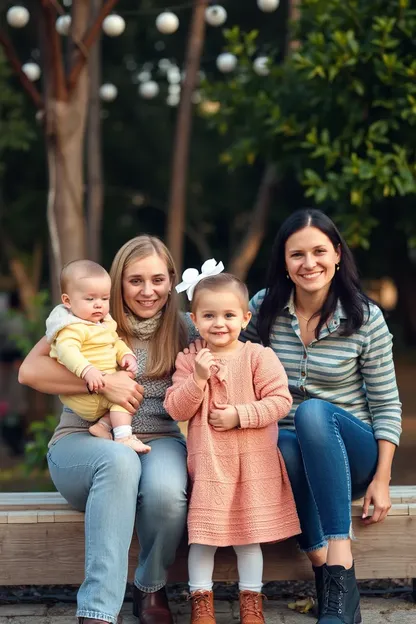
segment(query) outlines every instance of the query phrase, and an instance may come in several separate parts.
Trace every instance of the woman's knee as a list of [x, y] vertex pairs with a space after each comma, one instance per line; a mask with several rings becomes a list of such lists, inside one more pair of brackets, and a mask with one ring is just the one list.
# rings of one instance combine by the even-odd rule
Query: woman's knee
[[296, 432], [305, 428], [311, 431], [319, 431], [319, 426], [328, 420], [328, 403], [320, 399], [309, 399], [300, 404], [296, 410], [294, 420]]
[[186, 517], [187, 509], [187, 499], [186, 484], [177, 481], [171, 482], [155, 483], [152, 487], [140, 487], [139, 496], [139, 507], [145, 514], [151, 516], [155, 524], [160, 520], [168, 523], [180, 520]]
[[107, 451], [97, 461], [96, 468], [98, 472], [105, 473], [110, 478], [114, 479], [118, 484], [127, 483], [135, 486], [137, 492], [141, 471], [141, 465], [140, 460], [136, 452], [126, 446], [113, 442], [107, 446]]
[[299, 467], [303, 467], [303, 462], [298, 439], [295, 431], [283, 431], [279, 433], [278, 447], [282, 454], [289, 476], [293, 473], [297, 471]]

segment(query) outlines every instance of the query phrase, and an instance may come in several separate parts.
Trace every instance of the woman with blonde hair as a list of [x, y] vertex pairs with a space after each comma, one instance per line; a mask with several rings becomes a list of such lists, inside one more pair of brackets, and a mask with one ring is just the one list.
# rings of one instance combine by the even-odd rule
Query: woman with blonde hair
[[[158, 238], [145, 235], [130, 240], [117, 253], [111, 268], [112, 287], [111, 314], [117, 323], [119, 335], [127, 342], [137, 357], [138, 370], [136, 381], [124, 370], [105, 376], [105, 386], [101, 391], [109, 401], [119, 404], [131, 412], [133, 432], [151, 447], [151, 452], [140, 456], [128, 447], [90, 436], [86, 422], [65, 407], [49, 445], [48, 462], [51, 476], [56, 487], [72, 506], [85, 512], [85, 579], [79, 590], [77, 615], [81, 624], [116, 624], [124, 598], [128, 567], [128, 553], [135, 522], [141, 548], [140, 559], [134, 578], [134, 613], [142, 624], [169, 624], [173, 623], [165, 590], [168, 568], [173, 562], [185, 526], [187, 506], [186, 489], [187, 485], [186, 446], [177, 424], [167, 413], [163, 406], [166, 390], [171, 384], [171, 378], [177, 353], [196, 337], [190, 320], [180, 313], [175, 288], [177, 276], [172, 257], [166, 247]], [[49, 357], [49, 345], [43, 337], [25, 359], [20, 370], [19, 381], [41, 392], [52, 394], [85, 394], [88, 390], [85, 382]]]

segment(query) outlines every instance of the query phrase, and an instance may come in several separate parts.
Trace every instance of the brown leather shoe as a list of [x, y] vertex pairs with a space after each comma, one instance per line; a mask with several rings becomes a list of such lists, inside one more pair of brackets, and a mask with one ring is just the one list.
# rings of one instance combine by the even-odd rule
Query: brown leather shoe
[[165, 587], [157, 591], [149, 593], [143, 592], [134, 586], [133, 591], [133, 615], [139, 618], [139, 624], [173, 624], [173, 618], [169, 606]]
[[241, 624], [264, 624], [265, 622], [263, 614], [263, 594], [246, 590], [240, 592], [240, 618]]
[[216, 624], [214, 608], [214, 599], [212, 591], [199, 590], [192, 593], [190, 597], [192, 604], [191, 624]]

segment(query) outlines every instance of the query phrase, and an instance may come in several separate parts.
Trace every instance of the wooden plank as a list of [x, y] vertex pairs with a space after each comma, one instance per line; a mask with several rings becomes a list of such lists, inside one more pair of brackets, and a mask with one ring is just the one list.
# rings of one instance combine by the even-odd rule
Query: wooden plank
[[[38, 523], [28, 524], [0, 524], [0, 585], [61, 584], [81, 584], [84, 572], [84, 526], [83, 522], [55, 523]], [[352, 543], [358, 578], [416, 578], [416, 515], [403, 516], [389, 516], [385, 522], [365, 527], [357, 517], [353, 519], [354, 531], [357, 539]], [[306, 556], [298, 551], [295, 540], [264, 546], [264, 580], [299, 580], [311, 578], [311, 568]], [[235, 556], [232, 549], [218, 549], [214, 578], [219, 581], [237, 580], [237, 573]], [[182, 544], [170, 575], [171, 581], [187, 581], [187, 545]], [[138, 543], [134, 538], [130, 554], [129, 579], [132, 580], [138, 557]]]
[[8, 511], [8, 524], [37, 524], [37, 511], [26, 511], [22, 510], [20, 511]]
[[70, 508], [68, 502], [57, 492], [50, 492], [46, 493], [38, 492], [27, 492], [23, 493], [4, 493], [0, 494], [0, 511], [17, 510], [29, 510], [62, 509], [66, 509]]

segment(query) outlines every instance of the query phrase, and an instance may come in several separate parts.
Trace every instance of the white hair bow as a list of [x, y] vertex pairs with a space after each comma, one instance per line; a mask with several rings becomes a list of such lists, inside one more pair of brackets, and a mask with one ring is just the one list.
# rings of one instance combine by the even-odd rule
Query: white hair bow
[[224, 270], [224, 266], [222, 262], [217, 263], [214, 258], [205, 261], [201, 268], [201, 274], [196, 268], [190, 268], [185, 270], [182, 275], [182, 282], [176, 286], [176, 291], [179, 293], [186, 291], [189, 301], [192, 301], [193, 293], [196, 286], [202, 279], [219, 274]]

